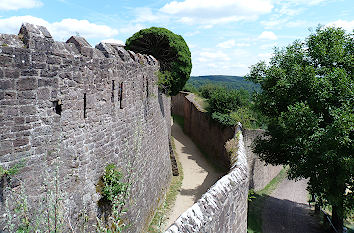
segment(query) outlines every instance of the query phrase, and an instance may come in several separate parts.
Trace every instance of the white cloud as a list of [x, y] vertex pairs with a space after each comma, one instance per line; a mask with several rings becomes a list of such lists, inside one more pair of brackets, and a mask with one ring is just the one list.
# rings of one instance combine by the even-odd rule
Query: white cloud
[[262, 53], [258, 54], [258, 56], [260, 59], [268, 61], [271, 57], [272, 57], [273, 53]]
[[118, 34], [117, 30], [105, 25], [100, 25], [92, 23], [86, 20], [70, 19], [71, 18], [64, 19], [58, 22], [50, 23], [43, 19], [31, 16], [13, 16], [9, 18], [0, 18], [0, 27], [4, 33], [17, 34], [23, 22], [27, 22], [33, 24], [45, 26], [56, 40], [67, 40], [70, 36], [78, 34], [86, 38], [94, 38], [111, 37]]
[[320, 3], [328, 1], [329, 0], [287, 0], [288, 3], [291, 3], [295, 5], [309, 5], [311, 6], [320, 4]]
[[212, 25], [224, 23], [234, 22], [242, 20], [254, 20], [258, 18], [258, 16], [271, 12], [273, 5], [270, 0], [250, 0], [246, 1], [242, 0], [217, 0], [219, 1], [211, 0], [185, 0], [181, 2], [173, 1], [163, 6], [159, 11], [169, 15], [178, 17], [180, 22], [192, 24], [203, 24]]
[[119, 29], [119, 33], [130, 35], [132, 35], [142, 29], [147, 28], [144, 25], [140, 24], [128, 24], [128, 25], [124, 27]]
[[351, 32], [354, 28], [354, 20], [350, 21], [342, 20], [336, 20], [338, 21], [331, 22], [325, 25], [327, 26], [331, 26], [340, 27], [348, 31], [349, 32]]
[[110, 39], [106, 39], [102, 40], [103, 43], [107, 43], [118, 44], [125, 45], [125, 43], [123, 41], [112, 38], [108, 38]]
[[198, 60], [198, 61], [203, 62], [210, 61], [210, 60], [214, 61], [217, 60], [226, 61], [230, 60], [230, 57], [226, 54], [220, 51], [213, 52], [205, 51], [203, 52], [201, 52], [199, 57]]
[[37, 0], [0, 0], [0, 10], [16, 10], [24, 8], [32, 8], [39, 7], [43, 5], [41, 1]]
[[248, 47], [252, 45], [248, 43], [247, 43], [237, 43], [236, 46], [239, 47]]
[[276, 40], [277, 38], [277, 37], [273, 32], [269, 31], [263, 31], [258, 37], [258, 39], [267, 40]]
[[168, 18], [167, 16], [160, 13], [156, 14], [154, 14], [151, 8], [146, 7], [142, 7], [140, 8], [136, 8], [134, 9], [136, 17], [135, 22], [157, 22], [166, 23], [167, 20], [168, 22]]
[[236, 45], [235, 40], [231, 39], [233, 40], [228, 40], [220, 43], [216, 45], [216, 47], [223, 48], [231, 48], [235, 46]]

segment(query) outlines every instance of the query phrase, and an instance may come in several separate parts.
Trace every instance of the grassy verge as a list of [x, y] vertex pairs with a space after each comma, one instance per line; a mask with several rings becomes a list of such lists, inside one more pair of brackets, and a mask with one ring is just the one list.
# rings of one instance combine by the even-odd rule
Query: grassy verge
[[163, 232], [164, 229], [162, 229], [165, 220], [167, 215], [173, 206], [175, 202], [178, 193], [181, 187], [184, 175], [183, 176], [183, 171], [182, 166], [178, 158], [176, 151], [174, 142], [174, 138], [172, 136], [172, 140], [171, 140], [174, 152], [175, 152], [176, 159], [179, 171], [179, 176], [172, 176], [172, 178], [170, 186], [168, 191], [167, 192], [165, 200], [161, 206], [157, 210], [148, 230], [149, 233], [159, 233]]
[[259, 191], [255, 192], [250, 191], [249, 197], [248, 210], [248, 224], [247, 228], [249, 233], [261, 233], [262, 231], [262, 211], [265, 198], [273, 192], [277, 187], [282, 180], [287, 177], [287, 169], [283, 168], [276, 177], [269, 182], [265, 188]]

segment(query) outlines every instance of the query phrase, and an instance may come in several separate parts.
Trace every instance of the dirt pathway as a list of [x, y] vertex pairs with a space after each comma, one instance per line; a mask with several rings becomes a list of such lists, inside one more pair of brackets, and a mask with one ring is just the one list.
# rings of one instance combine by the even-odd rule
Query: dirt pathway
[[263, 221], [262, 226], [263, 233], [280, 233], [284, 232], [289, 233], [322, 233], [318, 220], [310, 214], [310, 211], [307, 200], [308, 194], [306, 190], [307, 185], [306, 180], [301, 180], [296, 182], [292, 180], [284, 179], [279, 185], [277, 189], [265, 200], [262, 216]]
[[172, 135], [175, 139], [175, 143], [177, 155], [183, 167], [184, 177], [180, 191], [178, 195], [174, 206], [170, 212], [165, 224], [166, 229], [184, 212], [196, 202], [223, 174], [216, 172], [214, 168], [210, 166], [204, 157], [196, 146], [188, 136], [184, 134], [180, 126], [174, 123], [172, 126]]

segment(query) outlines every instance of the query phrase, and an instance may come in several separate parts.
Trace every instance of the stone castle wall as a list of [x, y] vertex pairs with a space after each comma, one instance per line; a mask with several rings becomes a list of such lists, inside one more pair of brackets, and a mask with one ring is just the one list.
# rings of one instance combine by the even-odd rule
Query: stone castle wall
[[[225, 142], [229, 140], [233, 137], [235, 133], [234, 128], [230, 127], [223, 127], [219, 124], [211, 119], [209, 115], [204, 111], [202, 111], [194, 99], [194, 94], [185, 95], [184, 99], [178, 96], [181, 96], [185, 94], [179, 94], [175, 97], [183, 101], [184, 130], [193, 140], [196, 144], [200, 146], [204, 152], [208, 154], [212, 159], [219, 167], [224, 168], [225, 171], [229, 171], [232, 165], [228, 154], [225, 149]], [[173, 103], [176, 103], [173, 96]], [[172, 107], [172, 112], [174, 109]]]
[[[172, 105], [172, 114], [180, 115], [184, 117], [184, 130], [203, 150], [205, 152], [218, 164], [228, 169], [230, 168], [231, 164], [228, 154], [227, 154], [224, 146], [226, 141], [233, 137], [234, 133], [234, 129], [231, 127], [224, 127], [212, 120], [207, 113], [198, 109], [197, 104], [193, 99], [194, 94], [191, 94], [186, 92], [182, 92], [175, 96], [173, 96], [171, 101]], [[279, 173], [283, 166], [277, 166], [267, 165], [258, 158], [252, 151], [252, 144], [256, 137], [264, 134], [264, 130], [259, 129], [253, 130], [247, 129], [243, 129], [244, 140], [248, 165], [249, 167], [249, 188], [257, 191], [262, 189]]]
[[[248, 193], [249, 189], [259, 190], [265, 187], [281, 170], [281, 166], [275, 167], [270, 165], [266, 166], [256, 156], [252, 151], [252, 143], [257, 136], [261, 136], [264, 132], [263, 130], [252, 130], [242, 129], [240, 124], [236, 128], [230, 127], [223, 127], [211, 120], [207, 112], [203, 111], [194, 99], [194, 94], [182, 92], [177, 95], [172, 97], [172, 114], [180, 115], [184, 117], [184, 130], [216, 164], [217, 163], [230, 171], [219, 180], [190, 208], [185, 212], [167, 229], [166, 233], [195, 232], [209, 233], [207, 232], [243, 233], [247, 232], [247, 213]], [[231, 154], [226, 151], [225, 146], [228, 140], [236, 138], [238, 149]]]
[[[170, 98], [158, 92], [156, 72], [160, 65], [152, 56], [135, 54], [118, 45], [101, 43], [93, 49], [84, 38], [73, 36], [66, 43], [54, 41], [45, 27], [23, 24], [19, 35], [0, 35], [0, 165], [5, 168], [24, 160], [25, 166], [17, 176], [25, 183], [28, 196], [42, 195], [43, 172], [53, 173], [55, 166], [59, 166], [60, 185], [66, 195], [65, 203], [70, 215], [71, 222], [74, 226], [82, 210], [87, 209], [87, 213], [92, 221], [103, 211], [98, 204], [102, 196], [96, 191], [98, 183], [106, 165], [110, 163], [115, 163], [132, 185], [128, 212], [124, 221], [131, 224], [127, 232], [143, 232], [146, 228], [167, 188], [171, 177], [171, 164], [169, 154], [170, 118]], [[6, 196], [3, 192], [5, 187], [1, 187], [0, 204], [3, 209]]]
[[269, 164], [266, 166], [265, 162], [261, 161], [258, 157], [252, 150], [252, 144], [258, 136], [264, 135], [265, 131], [261, 129], [244, 129], [243, 132], [244, 136], [244, 140], [249, 168], [249, 175], [250, 179], [249, 181], [250, 185], [249, 188], [257, 191], [262, 189], [274, 178], [278, 175], [281, 170], [282, 170], [283, 166], [273, 166]]
[[247, 233], [247, 214], [248, 192], [248, 168], [243, 137], [240, 126], [238, 126], [235, 131], [234, 137], [237, 139], [237, 151], [235, 151], [233, 156], [237, 156], [237, 161], [232, 166], [228, 174], [227, 174], [220, 179], [190, 208], [179, 217], [166, 231], [166, 233], [198, 232], [203, 233], [217, 232], [228, 233]]

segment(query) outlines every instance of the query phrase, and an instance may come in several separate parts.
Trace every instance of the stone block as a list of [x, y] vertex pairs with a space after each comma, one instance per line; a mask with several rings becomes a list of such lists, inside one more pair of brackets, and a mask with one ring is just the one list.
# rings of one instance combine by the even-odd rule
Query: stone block
[[19, 78], [20, 74], [19, 69], [13, 68], [8, 68], [6, 69], [5, 67], [4, 72], [4, 74], [6, 78], [16, 79]]
[[25, 116], [31, 115], [35, 115], [37, 112], [36, 107], [34, 106], [28, 105], [30, 106], [24, 106], [20, 108], [20, 113]]
[[9, 89], [14, 89], [14, 81], [12, 80], [0, 80], [0, 89], [4, 90]]
[[12, 65], [13, 59], [12, 57], [6, 55], [0, 54], [0, 66], [3, 67], [7, 67]]
[[37, 79], [35, 78], [29, 77], [27, 78], [23, 78], [17, 81], [17, 90], [33, 90], [37, 88], [38, 86]]
[[25, 69], [21, 70], [21, 76], [38, 76], [38, 71], [36, 69], [30, 68], [29, 69]]
[[49, 94], [51, 94], [50, 90], [47, 88], [41, 88], [37, 90], [37, 99], [40, 100], [48, 100], [49, 102], [51, 95]]
[[13, 141], [13, 145], [15, 148], [18, 147], [24, 146], [28, 144], [29, 143], [29, 139], [27, 138], [17, 138]]

